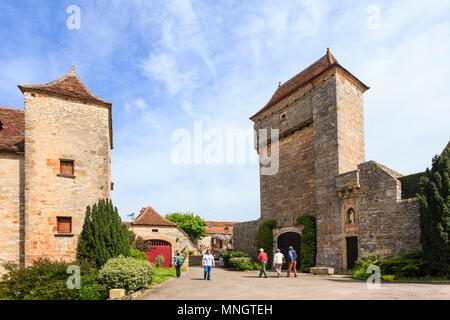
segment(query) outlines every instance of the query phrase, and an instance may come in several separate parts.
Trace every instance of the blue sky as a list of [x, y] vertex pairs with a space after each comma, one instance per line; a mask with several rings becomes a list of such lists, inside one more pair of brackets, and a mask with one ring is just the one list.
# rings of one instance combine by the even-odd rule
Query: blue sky
[[[257, 164], [207, 165], [177, 165], [171, 161], [171, 152], [174, 146], [171, 136], [174, 130], [181, 128], [192, 130], [194, 121], [202, 121], [205, 128], [246, 130], [253, 126], [248, 118], [262, 107], [272, 95], [279, 81], [286, 81], [323, 55], [329, 46], [340, 63], [371, 88], [365, 95], [365, 128], [366, 160], [375, 160], [403, 174], [418, 172], [429, 166], [431, 157], [442, 150], [450, 138], [450, 95], [448, 87], [450, 68], [450, 1], [329, 1], [313, 0], [205, 1], [183, 0], [165, 1], [135, 0], [94, 1], [2, 0], [0, 7], [0, 104], [23, 109], [23, 98], [16, 85], [50, 82], [69, 72], [72, 64], [76, 66], [76, 73], [94, 94], [113, 103], [114, 145], [112, 156], [112, 176], [115, 186], [112, 197], [122, 216], [151, 204], [161, 214], [177, 211], [192, 211], [206, 219], [243, 221], [259, 218], [259, 178]], [[71, 31], [65, 26], [69, 15], [65, 11], [70, 4], [81, 8], [81, 29]]]

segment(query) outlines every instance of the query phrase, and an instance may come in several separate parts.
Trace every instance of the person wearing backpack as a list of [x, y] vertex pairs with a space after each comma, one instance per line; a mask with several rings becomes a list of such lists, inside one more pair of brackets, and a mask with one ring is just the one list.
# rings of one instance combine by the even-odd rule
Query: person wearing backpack
[[176, 274], [177, 278], [179, 278], [181, 274], [181, 266], [183, 262], [183, 261], [180, 255], [180, 252], [177, 252], [176, 255], [175, 260], [175, 264]]

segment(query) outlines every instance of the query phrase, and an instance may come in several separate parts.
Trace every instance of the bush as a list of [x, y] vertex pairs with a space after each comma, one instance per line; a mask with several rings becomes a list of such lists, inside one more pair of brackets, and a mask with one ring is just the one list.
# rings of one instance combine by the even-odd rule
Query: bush
[[145, 254], [146, 253], [137, 249], [131, 248], [130, 249], [130, 257], [139, 260], [148, 260], [148, 256]]
[[360, 269], [354, 269], [351, 271], [351, 275], [353, 278], [360, 279], [367, 279], [371, 274], [366, 272], [366, 269], [362, 269], [362, 268]]
[[[6, 271], [2, 278], [0, 285], [0, 296], [3, 299], [20, 300], [103, 300], [107, 298], [108, 293], [105, 287], [97, 282], [97, 271], [93, 268], [85, 263], [80, 263], [60, 261], [52, 261], [47, 258], [41, 258], [28, 267], [21, 267], [17, 264], [11, 263], [2, 264]], [[67, 268], [71, 265], [76, 265], [80, 267], [81, 285], [81, 289], [68, 289], [67, 282], [71, 274], [67, 273]]]
[[259, 228], [257, 234], [257, 243], [258, 249], [263, 248], [268, 257], [268, 265], [271, 265], [273, 260], [273, 229], [276, 225], [276, 222], [272, 220], [268, 220], [264, 222], [263, 222], [261, 226]]
[[391, 281], [395, 279], [395, 275], [382, 275], [381, 277], [382, 279], [387, 281]]
[[188, 254], [189, 256], [194, 255], [195, 255], [195, 251], [193, 250], [188, 250]]
[[300, 249], [300, 260], [302, 273], [303, 272], [309, 273], [310, 268], [315, 266], [316, 260], [316, 254], [317, 250], [316, 243], [316, 221], [314, 217], [310, 216], [301, 216], [297, 218], [297, 222], [303, 225], [303, 227]]
[[165, 261], [165, 257], [162, 255], [158, 255], [155, 260], [156, 268], [159, 268], [164, 262]]
[[414, 278], [421, 277], [426, 275], [426, 263], [423, 257], [423, 253], [420, 251], [412, 251], [412, 252], [404, 254], [399, 255], [395, 257], [389, 258], [382, 261], [379, 264], [382, 274], [395, 275], [396, 279], [403, 278]]
[[253, 263], [251, 258], [247, 257], [236, 257], [234, 258], [230, 258], [229, 260], [229, 264], [232, 269], [240, 271], [247, 270], [258, 270], [258, 265], [257, 263]]
[[128, 293], [132, 292], [149, 285], [152, 281], [152, 277], [155, 269], [154, 265], [147, 261], [139, 260], [127, 257], [120, 256], [120, 257], [109, 259], [106, 263], [100, 270], [97, 279], [109, 289], [118, 289], [123, 288]]
[[224, 266], [226, 267], [230, 267], [229, 261], [231, 258], [246, 257], [248, 258], [249, 257], [247, 253], [236, 251], [229, 251], [223, 256]]
[[355, 263], [354, 268], [355, 269], [360, 269], [367, 270], [368, 267], [372, 265], [379, 265], [380, 262], [382, 258], [381, 254], [376, 252], [372, 253], [366, 253], [368, 252], [364, 253], [359, 257]]

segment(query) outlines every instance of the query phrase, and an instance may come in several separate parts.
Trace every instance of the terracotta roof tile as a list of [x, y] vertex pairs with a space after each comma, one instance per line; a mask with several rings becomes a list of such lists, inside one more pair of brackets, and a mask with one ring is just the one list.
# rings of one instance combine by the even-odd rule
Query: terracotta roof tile
[[76, 75], [72, 65], [72, 70], [70, 74], [65, 75], [58, 79], [49, 83], [33, 85], [18, 85], [19, 88], [23, 93], [27, 91], [33, 91], [56, 95], [76, 99], [85, 102], [97, 103], [108, 107], [109, 111], [110, 140], [111, 144], [111, 148], [113, 147], [112, 124], [111, 108], [112, 104], [109, 102], [99, 98], [92, 94]]
[[[208, 225], [204, 227], [205, 229], [207, 234], [227, 234], [232, 235], [233, 233], [233, 229], [234, 225], [239, 222], [229, 222], [209, 221], [205, 221]], [[228, 232], [224, 232], [226, 227], [228, 227]]]
[[16, 109], [0, 106], [0, 150], [5, 150], [9, 151], [22, 152], [24, 151], [24, 111], [22, 110]]
[[140, 214], [132, 223], [132, 225], [140, 225], [161, 226], [177, 226], [175, 223], [168, 220], [163, 217], [150, 206], [147, 207], [142, 209]]
[[283, 84], [279, 86], [267, 104], [263, 108], [249, 119], [255, 119], [259, 115], [306, 84], [313, 79], [321, 74], [325, 71], [334, 66], [338, 66], [347, 72], [351, 76], [365, 87], [368, 89], [369, 88], [352, 75], [344, 68], [342, 67], [332, 54], [328, 48], [325, 55], [311, 65], [289, 80]]

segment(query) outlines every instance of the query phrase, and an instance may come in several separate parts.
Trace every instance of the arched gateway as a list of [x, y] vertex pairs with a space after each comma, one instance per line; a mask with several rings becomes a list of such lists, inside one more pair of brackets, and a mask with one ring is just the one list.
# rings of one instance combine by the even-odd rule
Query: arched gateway
[[[297, 254], [299, 258], [300, 252], [301, 236], [299, 233], [295, 232], [286, 232], [279, 235], [279, 236], [277, 240], [277, 246], [284, 255], [286, 262], [283, 266], [282, 269], [287, 269], [289, 262], [289, 246], [292, 246], [297, 253]], [[300, 269], [301, 264], [298, 258], [297, 259], [297, 270]]]

